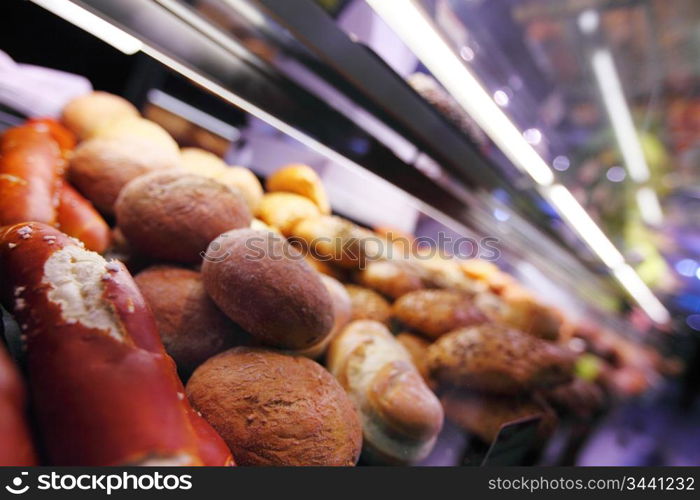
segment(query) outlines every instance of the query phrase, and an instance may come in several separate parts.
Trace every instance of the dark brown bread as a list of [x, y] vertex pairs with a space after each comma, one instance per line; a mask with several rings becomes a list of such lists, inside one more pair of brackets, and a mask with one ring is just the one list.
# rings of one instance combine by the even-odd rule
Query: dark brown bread
[[442, 385], [459, 387], [499, 394], [516, 394], [540, 388], [547, 388], [570, 381], [572, 377], [574, 357], [573, 353], [558, 346], [519, 331], [492, 324], [485, 324], [472, 327], [462, 328], [443, 336], [428, 348], [428, 363], [432, 377]]
[[288, 355], [268, 350], [238, 347], [213, 357], [198, 368], [187, 384], [187, 395], [193, 404], [223, 437], [233, 452], [239, 465], [292, 466], [354, 466], [361, 452], [362, 432], [359, 418], [353, 405], [338, 382], [321, 366], [305, 357]]
[[221, 310], [258, 340], [269, 345], [284, 349], [299, 350], [313, 345], [325, 338], [332, 330], [334, 318], [332, 301], [319, 276], [293, 247], [282, 237], [271, 232], [248, 229], [240, 229], [225, 233], [211, 243], [202, 267], [202, 274], [206, 290]]
[[145, 255], [160, 259], [186, 263], [199, 261], [202, 253], [210, 242], [225, 231], [250, 225], [251, 215], [245, 202], [239, 194], [215, 180], [174, 169], [169, 171], [155, 172], [135, 179], [124, 187], [115, 205], [118, 225], [129, 242], [137, 250]]
[[250, 337], [217, 308], [204, 289], [200, 273], [191, 270], [170, 266], [154, 266], [143, 271], [135, 277], [135, 281], [154, 314], [160, 335], [167, 352], [174, 359], [180, 373], [186, 376], [192, 373], [196, 367], [214, 355], [235, 346], [246, 344]]

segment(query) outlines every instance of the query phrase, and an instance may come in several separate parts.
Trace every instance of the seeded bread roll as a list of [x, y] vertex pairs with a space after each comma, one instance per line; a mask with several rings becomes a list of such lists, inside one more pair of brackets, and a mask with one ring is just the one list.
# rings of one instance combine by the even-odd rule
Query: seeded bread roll
[[367, 263], [365, 268], [358, 273], [358, 279], [359, 283], [380, 293], [393, 299], [396, 299], [406, 294], [423, 288], [423, 284], [420, 275], [408, 266], [405, 262], [395, 261], [374, 261]]
[[154, 315], [161, 339], [167, 352], [175, 361], [179, 371], [185, 377], [189, 376], [195, 368], [212, 356], [237, 345], [244, 345], [248, 340], [248, 335], [217, 308], [204, 289], [200, 273], [182, 268], [170, 266], [154, 266], [143, 271], [135, 277], [135, 281]]
[[352, 403], [336, 380], [321, 366], [305, 357], [288, 355], [268, 350], [238, 347], [211, 358], [196, 370], [187, 384], [187, 395], [192, 404], [221, 435], [235, 455], [238, 465], [256, 466], [354, 466], [361, 450], [362, 432], [357, 413]]
[[370, 289], [355, 285], [347, 284], [345, 287], [351, 301], [351, 320], [367, 319], [377, 321], [384, 324], [388, 324], [391, 316], [391, 306], [387, 300], [379, 294]]
[[131, 103], [116, 95], [101, 91], [96, 91], [75, 98], [68, 102], [62, 112], [61, 121], [80, 139], [86, 139], [95, 133], [98, 129], [111, 121], [125, 117], [138, 117], [138, 111]]
[[506, 395], [515, 394], [553, 387], [572, 380], [575, 357], [573, 353], [558, 346], [519, 331], [492, 324], [485, 324], [459, 329], [441, 337], [428, 348], [428, 363], [432, 377], [442, 385]]
[[274, 172], [266, 181], [266, 187], [269, 192], [289, 192], [298, 194], [307, 198], [314, 202], [322, 214], [330, 214], [330, 205], [321, 180], [318, 175], [311, 167], [301, 164], [293, 164], [282, 168]]
[[541, 418], [537, 433], [540, 439], [545, 440], [550, 436], [557, 423], [556, 415], [552, 409], [543, 402], [534, 400], [529, 397], [507, 397], [461, 391], [449, 391], [440, 398], [447, 418], [468, 432], [477, 436], [486, 443], [490, 443], [495, 440], [503, 425], [527, 418]]
[[363, 456], [370, 462], [377, 463], [404, 464], [412, 463], [422, 459], [431, 451], [442, 425], [443, 413], [439, 401], [426, 385], [412, 362], [409, 354], [384, 325], [375, 321], [360, 320], [352, 322], [332, 341], [328, 351], [327, 366], [344, 387], [359, 410], [363, 428], [364, 442]]
[[80, 144], [71, 158], [68, 171], [69, 181], [103, 214], [114, 215], [114, 204], [122, 188], [130, 181], [141, 175], [158, 170], [170, 169], [179, 166], [179, 154], [168, 148], [163, 148], [147, 137], [130, 136], [126, 138], [97, 138], [86, 141]]
[[458, 328], [486, 322], [487, 318], [476, 306], [470, 296], [457, 290], [434, 290], [420, 290], [405, 294], [394, 303], [392, 309], [394, 316], [406, 326], [423, 334], [430, 338], [435, 339], [448, 332]]
[[305, 349], [323, 340], [331, 331], [334, 319], [332, 301], [318, 274], [305, 262], [302, 255], [283, 238], [268, 231], [258, 231], [250, 229], [240, 229], [225, 233], [211, 243], [202, 267], [202, 274], [206, 290], [221, 310], [258, 340], [269, 345], [284, 349], [296, 350]]
[[118, 225], [129, 242], [136, 250], [150, 257], [171, 261], [187, 263], [199, 261], [210, 242], [225, 231], [250, 225], [251, 215], [243, 199], [229, 188], [211, 179], [177, 170], [152, 173], [135, 179], [123, 188], [115, 206]]

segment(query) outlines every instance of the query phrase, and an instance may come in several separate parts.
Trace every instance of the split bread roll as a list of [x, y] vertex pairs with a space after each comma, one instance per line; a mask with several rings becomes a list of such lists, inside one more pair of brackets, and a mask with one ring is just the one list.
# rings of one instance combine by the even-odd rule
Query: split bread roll
[[328, 215], [331, 211], [330, 204], [321, 180], [317, 173], [309, 166], [301, 164], [293, 164], [282, 168], [276, 171], [266, 179], [266, 187], [269, 192], [286, 192], [295, 193], [305, 197], [312, 201], [318, 208], [321, 214]]
[[423, 334], [429, 338], [435, 339], [448, 332], [459, 328], [487, 322], [486, 314], [482, 313], [468, 294], [457, 290], [430, 290], [420, 290], [405, 294], [394, 303], [392, 309], [393, 315], [407, 327]]
[[370, 462], [396, 464], [410, 464], [425, 458], [431, 451], [442, 426], [443, 414], [439, 401], [426, 385], [412, 362], [409, 354], [383, 324], [373, 321], [364, 320], [351, 322], [331, 343], [327, 356], [327, 366], [344, 387], [359, 410], [363, 428], [364, 440], [363, 456]]
[[121, 192], [115, 205], [118, 225], [132, 247], [144, 255], [163, 260], [187, 263], [198, 262], [211, 241], [226, 231], [250, 226], [251, 215], [243, 199], [238, 193], [211, 179], [202, 176], [190, 174], [178, 169], [173, 169], [141, 176], [128, 183]]
[[549, 388], [572, 380], [575, 356], [571, 351], [516, 330], [493, 324], [483, 324], [456, 330], [441, 337], [428, 348], [428, 363], [432, 377], [443, 386], [450, 386], [505, 395], [512, 395], [539, 389]]
[[198, 368], [187, 383], [187, 394], [193, 405], [221, 435], [234, 453], [238, 464], [250, 466], [354, 466], [358, 460], [362, 444], [362, 432], [357, 412], [341, 386], [324, 368], [308, 358], [288, 355], [269, 350], [238, 347], [222, 353], [210, 359]]
[[329, 294], [320, 277], [308, 264], [300, 253], [283, 238], [271, 232], [248, 229], [238, 229], [223, 234], [211, 243], [202, 266], [202, 276], [205, 288], [214, 301], [225, 314], [259, 341], [281, 349], [297, 350], [306, 349], [320, 342], [331, 332], [334, 320], [333, 305]]
[[88, 138], [104, 125], [116, 119], [127, 117], [138, 117], [138, 110], [128, 101], [116, 95], [101, 91], [96, 91], [75, 98], [67, 103], [62, 112], [61, 120], [79, 139], [83, 140]]

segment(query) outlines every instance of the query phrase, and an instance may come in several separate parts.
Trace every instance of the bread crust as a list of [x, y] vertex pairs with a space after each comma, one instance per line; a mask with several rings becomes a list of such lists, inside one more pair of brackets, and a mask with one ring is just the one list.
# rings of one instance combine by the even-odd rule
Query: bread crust
[[352, 466], [357, 462], [362, 444], [362, 431], [356, 410], [342, 388], [329, 373], [316, 363], [304, 357], [287, 355], [269, 350], [239, 347], [213, 357], [198, 368], [187, 384], [187, 393], [193, 404], [225, 439], [240, 465], [293, 466]]
[[351, 301], [351, 320], [356, 320], [365, 319], [377, 321], [384, 324], [388, 324], [391, 316], [391, 305], [386, 299], [376, 292], [368, 288], [356, 285], [346, 284], [345, 287]]
[[223, 234], [211, 244], [202, 267], [202, 275], [206, 290], [221, 310], [258, 340], [268, 345], [291, 350], [305, 349], [321, 341], [330, 333], [333, 326], [333, 306], [330, 297], [319, 276], [304, 260], [300, 253], [281, 237], [268, 231], [258, 231], [250, 229], [238, 229]]

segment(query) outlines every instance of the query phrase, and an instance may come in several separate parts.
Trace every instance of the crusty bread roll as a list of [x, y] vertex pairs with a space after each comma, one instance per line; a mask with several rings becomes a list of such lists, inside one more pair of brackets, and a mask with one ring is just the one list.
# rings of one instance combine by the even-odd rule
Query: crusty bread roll
[[130, 181], [139, 176], [153, 171], [167, 169], [179, 166], [179, 154], [155, 144], [148, 138], [133, 136], [123, 138], [96, 138], [81, 143], [75, 151], [69, 164], [68, 175], [71, 183], [104, 214], [114, 215], [114, 204], [122, 188]]
[[185, 377], [192, 373], [196, 367], [214, 355], [232, 347], [246, 344], [249, 339], [248, 335], [217, 308], [204, 289], [200, 273], [187, 269], [170, 266], [154, 266], [143, 271], [135, 277], [135, 281], [154, 315], [161, 339], [167, 352], [175, 361], [179, 372]]
[[505, 305], [502, 315], [501, 320], [512, 327], [546, 340], [556, 341], [560, 336], [560, 331], [564, 324], [564, 317], [558, 310], [540, 303], [528, 292], [520, 286], [509, 286], [502, 291], [501, 297]]
[[572, 378], [575, 356], [570, 351], [522, 332], [493, 324], [484, 324], [456, 330], [439, 338], [428, 350], [428, 360], [431, 376], [443, 385], [507, 395], [516, 394], [569, 382]]
[[457, 290], [429, 290], [419, 290], [403, 295], [392, 306], [393, 315], [406, 326], [423, 334], [430, 338], [435, 339], [448, 332], [458, 328], [486, 322], [487, 318], [476, 306], [470, 296]]
[[299, 220], [291, 229], [289, 236], [296, 242], [302, 245], [313, 255], [323, 260], [348, 269], [361, 269], [368, 261], [376, 260], [382, 256], [383, 247], [382, 243], [374, 233], [340, 217], [320, 215], [316, 217], [310, 217]]
[[268, 350], [237, 347], [211, 358], [196, 370], [187, 384], [187, 395], [193, 405], [222, 436], [234, 454], [239, 465], [250, 466], [351, 466], [356, 464], [361, 449], [362, 431], [356, 410], [342, 388], [325, 369], [313, 361], [301, 356], [292, 356]]
[[238, 193], [211, 179], [177, 170], [170, 170], [144, 175], [128, 183], [121, 192], [115, 206], [118, 224], [130, 244], [137, 250], [145, 255], [160, 259], [186, 263], [199, 261], [210, 242], [227, 230], [250, 226], [251, 216], [246, 204]]
[[376, 292], [367, 288], [350, 284], [344, 285], [351, 301], [351, 320], [365, 319], [377, 321], [384, 324], [388, 324], [391, 316], [391, 306], [388, 301]]
[[74, 98], [68, 102], [63, 109], [61, 119], [64, 124], [80, 139], [85, 139], [89, 137], [102, 126], [111, 121], [124, 117], [138, 117], [138, 111], [131, 103], [116, 95], [101, 91], [97, 91]]
[[453, 289], [463, 291], [472, 294], [483, 291], [488, 287], [484, 283], [471, 279], [462, 271], [460, 259], [445, 255], [440, 251], [436, 251], [430, 248], [418, 248], [416, 251], [418, 255], [415, 261], [421, 266], [425, 273], [424, 278], [427, 285], [437, 288]]
[[280, 230], [280, 232], [286, 236], [290, 235], [294, 226], [303, 219], [312, 218], [316, 217], [319, 213], [318, 209], [314, 203], [303, 196], [291, 193], [281, 192], [265, 194], [260, 202], [257, 212], [257, 217], [266, 223]]
[[332, 341], [328, 351], [327, 366], [348, 392], [359, 410], [363, 427], [364, 443], [363, 455], [369, 462], [406, 464], [420, 460], [430, 453], [442, 425], [443, 412], [438, 400], [426, 385], [413, 364], [409, 354], [384, 325], [375, 321], [362, 320], [352, 322]]
[[347, 274], [347, 270], [335, 266], [328, 262], [320, 259], [309, 253], [305, 253], [305, 260], [319, 273], [330, 276], [341, 282], [347, 281], [348, 277]]
[[239, 191], [247, 203], [251, 213], [255, 213], [263, 196], [263, 190], [259, 181], [253, 172], [243, 167], [230, 167], [220, 158], [214, 154], [205, 150], [197, 148], [182, 148], [181, 153], [183, 168], [191, 173], [202, 175], [216, 180]]
[[321, 180], [318, 175], [311, 167], [301, 164], [294, 164], [280, 168], [267, 178], [266, 183], [267, 190], [271, 192], [286, 192], [295, 193], [311, 200], [318, 208], [322, 214], [330, 214], [331, 210], [327, 196]]
[[552, 409], [542, 402], [534, 400], [529, 397], [510, 397], [496, 396], [487, 394], [453, 390], [443, 394], [440, 399], [447, 418], [468, 432], [477, 436], [486, 443], [490, 443], [495, 440], [503, 425], [527, 418], [541, 418], [538, 428], [538, 437], [543, 441], [549, 437], [555, 428], [557, 423], [556, 415]]
[[92, 137], [97, 138], [121, 140], [130, 137], [138, 137], [149, 140], [154, 146], [169, 152], [174, 155], [179, 155], [179, 147], [176, 142], [165, 129], [156, 123], [141, 117], [127, 116], [110, 121], [104, 124], [95, 131]]
[[331, 333], [318, 343], [306, 349], [300, 351], [296, 351], [295, 354], [303, 355], [312, 359], [318, 359], [325, 353], [330, 342], [342, 329], [350, 321], [352, 309], [350, 298], [344, 286], [338, 281], [330, 276], [320, 274], [319, 276], [322, 282], [328, 291], [333, 305], [334, 321]]
[[318, 274], [304, 261], [303, 256], [283, 238], [268, 231], [257, 231], [250, 229], [240, 229], [225, 233], [211, 243], [202, 267], [202, 274], [206, 290], [222, 311], [261, 342], [280, 348], [294, 350], [305, 349], [323, 340], [331, 331], [333, 324], [333, 305], [330, 297]]
[[430, 378], [430, 373], [428, 363], [428, 348], [430, 344], [428, 341], [421, 337], [408, 332], [401, 332], [395, 338], [400, 342], [410, 355], [413, 363], [416, 367], [428, 386], [432, 388], [436, 385]]
[[420, 275], [406, 263], [401, 261], [389, 261], [381, 260], [379, 261], [368, 262], [365, 268], [358, 272], [357, 278], [359, 283], [393, 299], [396, 299], [406, 294], [423, 288], [423, 283]]

